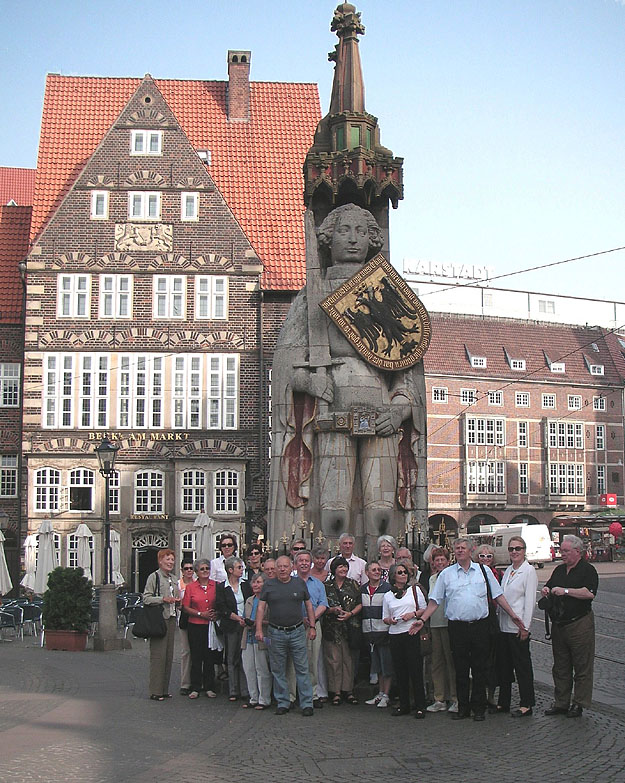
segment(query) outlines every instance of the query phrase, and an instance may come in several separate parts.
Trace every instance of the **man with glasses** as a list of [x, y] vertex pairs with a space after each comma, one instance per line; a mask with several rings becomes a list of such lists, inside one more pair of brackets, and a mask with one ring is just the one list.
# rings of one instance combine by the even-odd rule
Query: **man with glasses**
[[[482, 570], [478, 564], [473, 562], [471, 556], [473, 544], [469, 538], [458, 538], [454, 543], [455, 564], [441, 571], [429, 598], [428, 605], [421, 618], [415, 621], [410, 632], [416, 634], [444, 600], [451, 648], [456, 672], [456, 686], [458, 701], [458, 712], [451, 715], [454, 720], [469, 718], [472, 709], [475, 721], [485, 720], [486, 702], [486, 670], [490, 646], [490, 638], [487, 578], [492, 598], [508, 614], [519, 629], [523, 629], [523, 622], [512, 609], [503, 595], [501, 588], [490, 568]], [[470, 675], [472, 679], [472, 689], [470, 685]]]
[[560, 549], [563, 563], [557, 566], [541, 592], [543, 596], [552, 595], [562, 604], [563, 616], [552, 624], [552, 648], [554, 663], [552, 671], [554, 683], [555, 700], [552, 706], [545, 711], [545, 715], [565, 714], [570, 718], [581, 717], [584, 707], [590, 707], [592, 698], [595, 639], [594, 616], [592, 610], [592, 602], [598, 590], [598, 572], [583, 556], [584, 548], [583, 541], [575, 535], [564, 535]]
[[223, 582], [227, 579], [227, 575], [224, 564], [226, 558], [236, 555], [237, 549], [237, 541], [235, 535], [228, 533], [224, 533], [220, 538], [218, 546], [221, 554], [210, 562], [210, 568], [211, 578], [218, 583]]

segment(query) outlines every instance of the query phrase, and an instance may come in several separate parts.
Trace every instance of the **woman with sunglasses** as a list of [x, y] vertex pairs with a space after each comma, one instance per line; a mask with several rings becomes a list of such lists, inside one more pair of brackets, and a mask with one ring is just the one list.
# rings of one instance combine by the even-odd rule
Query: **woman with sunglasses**
[[497, 708], [498, 712], [509, 712], [511, 703], [511, 688], [515, 675], [519, 687], [520, 707], [510, 713], [512, 717], [518, 718], [532, 715], [535, 702], [533, 670], [530, 652], [530, 628], [536, 597], [538, 579], [535, 569], [526, 559], [526, 545], [523, 538], [515, 536], [508, 541], [508, 548], [511, 564], [505, 572], [501, 584], [505, 598], [523, 622], [524, 629], [520, 632], [503, 611], [498, 614], [501, 631], [498, 646], [499, 697]]
[[383, 622], [389, 626], [389, 638], [395, 683], [399, 691], [400, 706], [391, 712], [392, 716], [410, 715], [411, 687], [416, 710], [415, 718], [420, 719], [425, 718], [425, 698], [423, 676], [423, 658], [421, 652], [419, 635], [409, 633], [415, 619], [420, 618], [427, 606], [425, 597], [419, 585], [408, 585], [409, 571], [405, 563], [399, 562], [389, 568], [389, 581], [393, 590], [384, 594], [383, 605]]
[[261, 547], [257, 544], [252, 544], [247, 553], [247, 565], [245, 573], [245, 577], [250, 583], [253, 577], [262, 573], [261, 564], [261, 560], [262, 552]]
[[225, 562], [226, 558], [235, 556], [237, 551], [237, 539], [233, 534], [227, 533], [223, 533], [219, 541], [218, 546], [220, 554], [210, 562], [212, 579], [218, 583], [223, 582], [227, 579], [227, 574], [225, 568]]
[[[181, 610], [179, 621], [179, 636], [181, 659], [181, 671], [180, 678], [181, 684], [180, 691], [180, 695], [188, 695], [191, 690], [190, 672], [191, 662], [191, 658], [188, 637], [188, 615]], [[178, 581], [178, 585], [181, 601], [183, 600], [186, 588], [190, 583], [196, 579], [194, 572], [193, 564], [190, 560], [183, 559], [181, 563], [181, 576]]]
[[[498, 684], [497, 667], [497, 659], [498, 635], [490, 636], [490, 643], [488, 659], [486, 670], [487, 698], [488, 714], [493, 714], [499, 711], [495, 702], [495, 690]], [[501, 582], [502, 573], [494, 567], [494, 550], [492, 546], [483, 544], [477, 547], [477, 562], [482, 566], [491, 570], [498, 582]], [[492, 609], [497, 610], [497, 605], [490, 597], [489, 602], [489, 611]]]
[[182, 604], [182, 609], [189, 617], [187, 630], [191, 655], [191, 689], [188, 695], [190, 699], [197, 699], [200, 693], [204, 692], [208, 698], [216, 698], [214, 672], [215, 656], [209, 645], [209, 623], [215, 619], [216, 582], [210, 578], [210, 561], [206, 559], [199, 559], [192, 565], [198, 580], [187, 584]]
[[227, 576], [225, 581], [217, 585], [216, 608], [224, 638], [224, 645], [226, 656], [229, 687], [229, 700], [234, 703], [241, 697], [248, 701], [248, 689], [242, 666], [241, 655], [242, 634], [245, 627], [244, 612], [245, 601], [253, 594], [248, 582], [243, 579], [244, 567], [243, 561], [237, 557], [228, 557], [224, 563]]

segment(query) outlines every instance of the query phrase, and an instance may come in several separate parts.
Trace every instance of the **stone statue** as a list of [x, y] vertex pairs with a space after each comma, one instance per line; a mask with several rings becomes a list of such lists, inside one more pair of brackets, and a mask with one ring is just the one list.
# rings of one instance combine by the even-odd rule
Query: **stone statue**
[[341, 532], [349, 531], [372, 551], [375, 538], [384, 533], [403, 534], [407, 513], [426, 508], [424, 377], [422, 361], [409, 369], [391, 372], [378, 369], [361, 356], [319, 306], [320, 302], [356, 273], [382, 247], [383, 235], [372, 213], [351, 203], [332, 210], [315, 233], [312, 214], [307, 212], [307, 284], [294, 300], [279, 337], [273, 361], [272, 390], [273, 429], [269, 511], [269, 540], [274, 542], [285, 534], [290, 538], [294, 525], [303, 519], [323, 530], [326, 538], [336, 539]]

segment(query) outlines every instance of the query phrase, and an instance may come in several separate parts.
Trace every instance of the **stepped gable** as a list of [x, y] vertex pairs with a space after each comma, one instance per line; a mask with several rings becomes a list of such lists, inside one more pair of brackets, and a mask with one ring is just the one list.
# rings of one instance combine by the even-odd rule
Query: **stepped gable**
[[[315, 84], [250, 82], [250, 120], [232, 122], [227, 115], [227, 81], [153, 80], [195, 150], [208, 150], [210, 157], [209, 174], [264, 265], [263, 285], [268, 290], [297, 290], [304, 284], [305, 263], [300, 174], [302, 165], [320, 115], [318, 91]], [[102, 140], [141, 83], [140, 79], [126, 78], [73, 77], [52, 74], [47, 76], [33, 206], [32, 241], [37, 238]]]

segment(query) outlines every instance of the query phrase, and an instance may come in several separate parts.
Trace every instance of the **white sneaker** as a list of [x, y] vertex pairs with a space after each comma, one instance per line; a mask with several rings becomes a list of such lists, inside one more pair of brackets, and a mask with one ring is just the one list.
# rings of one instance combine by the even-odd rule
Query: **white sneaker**
[[382, 694], [380, 699], [376, 706], [378, 707], [376, 708], [387, 708], [389, 705], [389, 696], [385, 694]]
[[380, 692], [375, 696], [375, 697], [369, 700], [365, 701], [365, 704], [368, 705], [373, 706], [377, 706], [379, 702], [384, 694]]
[[453, 713], [458, 713], [458, 703], [454, 701], [448, 708], [448, 712]]
[[425, 709], [429, 712], [433, 713], [441, 711], [447, 711], [447, 706], [444, 702], [436, 701]]

